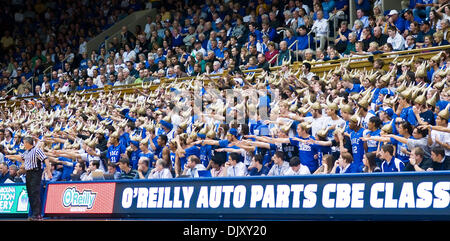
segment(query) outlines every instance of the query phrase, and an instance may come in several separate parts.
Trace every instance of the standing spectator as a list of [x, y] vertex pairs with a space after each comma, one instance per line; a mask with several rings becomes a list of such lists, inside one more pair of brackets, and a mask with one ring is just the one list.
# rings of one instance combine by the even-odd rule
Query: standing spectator
[[428, 18], [426, 17], [430, 16], [430, 12], [432, 8], [437, 6], [436, 0], [416, 0], [414, 6], [410, 6], [414, 9], [412, 10], [415, 17], [423, 19]]
[[381, 147], [380, 155], [383, 160], [381, 167], [382, 172], [402, 172], [405, 167], [405, 165], [401, 160], [394, 157], [394, 149], [393, 145], [389, 144], [386, 144]]
[[369, 0], [353, 0], [355, 3], [355, 8], [357, 9], [361, 9], [367, 14], [369, 13], [371, 9], [371, 5]]

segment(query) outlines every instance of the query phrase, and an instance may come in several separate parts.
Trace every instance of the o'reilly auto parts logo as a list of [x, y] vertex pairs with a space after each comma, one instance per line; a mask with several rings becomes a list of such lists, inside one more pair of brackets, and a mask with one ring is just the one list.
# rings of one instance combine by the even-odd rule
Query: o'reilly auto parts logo
[[92, 209], [93, 206], [96, 198], [97, 193], [93, 192], [90, 190], [84, 190], [80, 192], [74, 187], [69, 187], [64, 191], [63, 196], [63, 203], [64, 207], [69, 208], [71, 208], [71, 211], [81, 211], [87, 209]]

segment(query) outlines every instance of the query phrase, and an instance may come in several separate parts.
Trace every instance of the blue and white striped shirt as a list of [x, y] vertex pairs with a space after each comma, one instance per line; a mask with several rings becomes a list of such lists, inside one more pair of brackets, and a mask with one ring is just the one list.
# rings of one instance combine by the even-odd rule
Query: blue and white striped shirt
[[35, 146], [31, 149], [24, 152], [25, 153], [20, 154], [22, 159], [24, 160], [24, 165], [26, 170], [31, 170], [35, 168], [41, 168], [42, 170], [42, 163], [47, 157], [41, 149]]

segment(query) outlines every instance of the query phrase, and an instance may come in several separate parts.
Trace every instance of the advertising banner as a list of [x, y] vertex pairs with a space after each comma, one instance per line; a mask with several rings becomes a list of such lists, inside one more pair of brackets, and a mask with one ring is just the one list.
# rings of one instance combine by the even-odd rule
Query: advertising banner
[[2, 215], [19, 214], [27, 214], [29, 210], [28, 197], [25, 185], [16, 185], [12, 184], [10, 185], [4, 185], [0, 186], [0, 218]]
[[125, 214], [129, 216], [141, 216], [191, 218], [266, 218], [270, 219], [331, 218], [351, 218], [360, 217], [365, 220], [379, 216], [389, 219], [403, 219], [407, 217], [425, 217], [431, 219], [437, 218], [450, 220], [450, 175], [435, 172], [429, 175], [420, 175], [413, 173], [350, 175], [335, 175], [319, 176], [313, 175], [290, 177], [207, 178], [164, 181], [146, 181], [130, 183], [117, 183], [114, 210], [114, 214]]
[[115, 183], [93, 183], [95, 182], [78, 183], [72, 182], [74, 183], [53, 183], [48, 185], [47, 196], [45, 207], [45, 213], [48, 214], [112, 214], [113, 208], [113, 202], [115, 190]]

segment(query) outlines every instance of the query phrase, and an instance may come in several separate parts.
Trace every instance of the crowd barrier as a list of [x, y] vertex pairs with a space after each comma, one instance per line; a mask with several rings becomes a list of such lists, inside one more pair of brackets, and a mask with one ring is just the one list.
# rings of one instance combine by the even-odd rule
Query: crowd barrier
[[450, 172], [430, 172], [424, 173], [406, 172], [391, 174], [386, 173], [368, 174], [317, 175], [285, 177], [201, 178], [182, 178], [159, 180], [129, 180], [86, 182], [50, 182], [46, 190], [45, 216], [52, 218], [142, 218], [165, 219], [250, 220], [397, 220], [450, 220]]
[[23, 217], [27, 217], [29, 210], [28, 197], [26, 189], [25, 184], [4, 184], [0, 186], [0, 218], [5, 218], [16, 217], [18, 218]]

